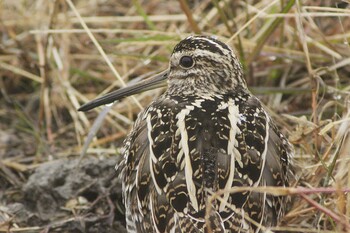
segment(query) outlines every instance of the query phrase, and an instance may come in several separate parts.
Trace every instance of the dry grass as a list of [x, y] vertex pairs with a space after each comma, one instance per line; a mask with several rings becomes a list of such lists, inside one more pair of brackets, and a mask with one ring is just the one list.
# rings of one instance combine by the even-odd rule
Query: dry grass
[[[270, 110], [274, 118], [295, 146], [295, 163], [299, 166], [297, 185], [316, 190], [309, 192], [297, 189], [293, 194], [296, 200], [293, 207], [279, 229], [284, 232], [350, 232], [350, 195], [343, 190], [350, 188], [350, 139], [349, 135], [350, 121], [350, 45], [350, 1], [316, 0], [295, 1], [291, 0], [231, 1], [208, 0], [200, 1], [161, 1], [157, 0], [143, 1], [139, 0], [103, 1], [62, 0], [52, 1], [15, 1], [5, 0], [0, 7], [0, 71], [1, 107], [0, 111], [1, 141], [10, 133], [19, 139], [20, 145], [7, 144], [8, 148], [0, 148], [0, 168], [5, 184], [0, 187], [8, 189], [17, 183], [22, 184], [26, 178], [21, 173], [30, 171], [43, 161], [70, 156], [78, 156], [92, 123], [100, 109], [86, 113], [76, 112], [79, 106], [95, 97], [134, 81], [135, 77], [143, 77], [165, 69], [173, 45], [189, 34], [198, 33], [217, 36], [235, 47], [245, 68], [247, 81], [253, 93], [259, 96]], [[156, 89], [116, 103], [109, 113], [95, 140], [88, 150], [88, 154], [115, 154], [114, 148], [119, 147], [141, 107], [146, 105], [162, 92]], [[4, 225], [0, 224], [0, 229], [7, 229]]]

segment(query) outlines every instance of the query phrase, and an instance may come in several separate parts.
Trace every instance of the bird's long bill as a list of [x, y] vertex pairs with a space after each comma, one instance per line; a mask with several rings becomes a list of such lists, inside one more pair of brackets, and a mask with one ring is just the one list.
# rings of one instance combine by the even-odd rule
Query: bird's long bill
[[101, 105], [109, 104], [113, 102], [129, 96], [143, 92], [149, 90], [155, 89], [160, 87], [164, 87], [166, 84], [166, 80], [168, 76], [168, 70], [167, 70], [140, 82], [117, 90], [107, 94], [103, 96], [93, 100], [81, 106], [78, 110], [79, 111], [87, 111], [92, 109]]

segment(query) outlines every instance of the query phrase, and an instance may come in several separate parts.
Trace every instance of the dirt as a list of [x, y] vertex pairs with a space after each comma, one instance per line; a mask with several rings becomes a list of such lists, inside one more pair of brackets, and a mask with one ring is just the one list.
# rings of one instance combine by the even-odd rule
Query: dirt
[[[64, 158], [40, 164], [29, 176], [25, 183], [20, 187], [11, 186], [7, 178], [7, 187], [0, 196], [0, 228], [9, 227], [26, 228], [25, 232], [119, 232], [126, 232], [124, 225], [123, 207], [121, 200], [121, 185], [115, 170], [115, 166], [121, 156], [116, 157], [104, 158], [99, 159], [94, 157], [90, 157], [84, 158], [81, 162], [77, 159]], [[3, 187], [5, 181], [3, 171], [0, 176]]]

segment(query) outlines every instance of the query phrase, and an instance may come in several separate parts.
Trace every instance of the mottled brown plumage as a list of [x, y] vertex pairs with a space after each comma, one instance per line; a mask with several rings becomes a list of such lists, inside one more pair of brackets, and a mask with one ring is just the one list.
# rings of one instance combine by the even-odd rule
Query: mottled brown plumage
[[[211, 37], [197, 36], [190, 36], [176, 45], [170, 59], [170, 66], [167, 72], [156, 78], [157, 82], [167, 78], [168, 90], [141, 112], [131, 132], [125, 142], [124, 159], [118, 167], [122, 177], [128, 232], [205, 232], [209, 229], [213, 232], [259, 232], [259, 225], [274, 227], [285, 213], [287, 202], [287, 197], [275, 197], [265, 193], [248, 192], [238, 193], [226, 193], [219, 199], [209, 204], [208, 199], [215, 192], [233, 187], [249, 186], [289, 186], [290, 162], [291, 152], [289, 143], [279, 131], [257, 98], [252, 95], [247, 89], [240, 63], [231, 49], [225, 44]], [[107, 96], [101, 101], [104, 103], [114, 101], [120, 93]], [[205, 220], [207, 209], [210, 204], [211, 209], [208, 226]], [[142, 90], [142, 85], [134, 89], [127, 88], [128, 94]], [[100, 104], [101, 100], [85, 106], [83, 110]], [[251, 223], [250, 219], [254, 220], [257, 225]]]

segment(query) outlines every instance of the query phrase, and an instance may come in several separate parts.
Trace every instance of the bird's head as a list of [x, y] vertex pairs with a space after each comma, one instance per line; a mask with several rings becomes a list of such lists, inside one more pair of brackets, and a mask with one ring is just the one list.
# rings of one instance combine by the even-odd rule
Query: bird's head
[[229, 91], [233, 91], [238, 87], [246, 88], [246, 83], [243, 77], [242, 67], [237, 57], [229, 46], [222, 42], [211, 37], [203, 36], [189, 36], [176, 45], [170, 58], [169, 68], [165, 71], [141, 82], [130, 86], [125, 87], [94, 100], [86, 104], [79, 108], [80, 111], [86, 111], [101, 105], [111, 103], [122, 98], [145, 91], [168, 85], [167, 93], [175, 95], [190, 95], [223, 94]]
[[211, 37], [201, 36], [190, 36], [177, 44], [174, 49], [170, 59], [168, 78], [169, 92], [191, 92], [200, 93], [204, 92], [213, 93], [222, 93], [226, 91], [231, 91], [239, 85], [244, 87], [246, 86], [241, 65], [238, 59], [231, 48], [224, 43]]

